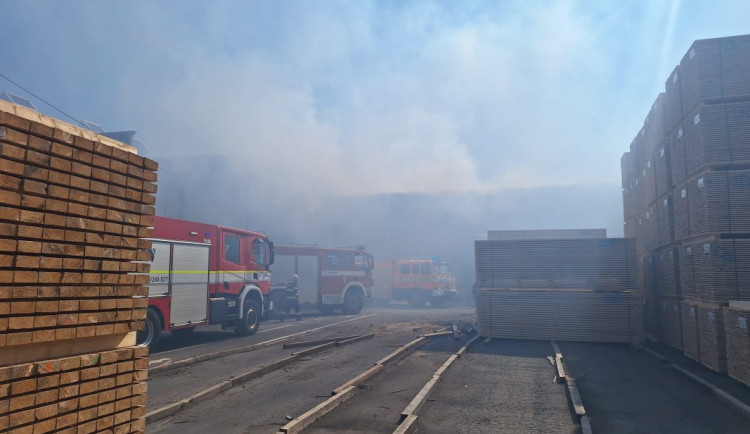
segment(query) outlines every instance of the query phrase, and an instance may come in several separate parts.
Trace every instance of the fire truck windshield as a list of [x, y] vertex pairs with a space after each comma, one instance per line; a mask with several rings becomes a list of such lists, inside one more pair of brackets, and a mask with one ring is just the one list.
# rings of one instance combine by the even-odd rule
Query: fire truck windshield
[[438, 261], [434, 262], [433, 267], [435, 274], [448, 274], [450, 273], [450, 269], [449, 264], [445, 261]]
[[253, 242], [253, 256], [255, 262], [260, 264], [266, 266], [270, 265], [268, 259], [268, 253], [267, 244], [264, 240], [256, 238]]

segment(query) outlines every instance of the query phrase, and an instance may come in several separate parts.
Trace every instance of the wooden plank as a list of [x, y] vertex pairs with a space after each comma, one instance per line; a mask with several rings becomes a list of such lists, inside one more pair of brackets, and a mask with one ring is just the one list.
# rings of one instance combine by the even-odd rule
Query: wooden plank
[[315, 353], [327, 348], [335, 347], [335, 342], [330, 342], [320, 345], [304, 350], [292, 353], [292, 356], [302, 356]]
[[335, 396], [332, 396], [282, 427], [280, 431], [284, 433], [291, 434], [298, 433], [311, 424], [353, 396], [357, 389], [355, 386], [351, 386]]
[[414, 414], [423, 406], [433, 389], [439, 381], [439, 377], [432, 377], [423, 387], [417, 395], [413, 399], [404, 409], [401, 414], [401, 420], [402, 422], [410, 415]]
[[74, 354], [84, 354], [98, 352], [108, 350], [114, 348], [118, 348], [135, 345], [136, 332], [130, 332], [126, 334], [104, 336], [66, 341], [59, 341], [48, 343], [23, 345], [13, 348], [13, 351], [4, 351], [0, 352], [0, 366], [13, 365], [20, 364], [42, 359], [53, 359], [68, 356]]
[[566, 377], [566, 382], [571, 402], [571, 403], [577, 416], [581, 417], [586, 415], [586, 411], [574, 380], [572, 377]]
[[[137, 153], [135, 148], [105, 136], [100, 135], [89, 130], [81, 128], [54, 118], [45, 115], [33, 110], [8, 102], [4, 100], [0, 100], [0, 111], [6, 112], [14, 115], [18, 117], [46, 127], [52, 128], [60, 132], [60, 135], [65, 134], [72, 136], [78, 136], [89, 141], [98, 142], [122, 151], [130, 153]], [[33, 129], [30, 124], [29, 129]]]
[[296, 348], [310, 346], [319, 345], [328, 343], [341, 341], [357, 337], [359, 335], [351, 335], [353, 336], [339, 337], [306, 341], [292, 342], [283, 344], [284, 349]]
[[376, 375], [383, 370], [383, 365], [377, 364], [353, 378], [348, 381], [342, 385], [333, 390], [332, 395], [336, 395], [343, 392], [349, 387], [354, 386], [358, 386]]
[[336, 342], [337, 347], [354, 343], [369, 339], [374, 338], [375, 334], [374, 333], [371, 333], [367, 334], [353, 337], [348, 339], [341, 340]]
[[393, 432], [393, 434], [411, 434], [417, 432], [418, 426], [417, 422], [418, 420], [418, 415], [410, 414], [405, 418]]

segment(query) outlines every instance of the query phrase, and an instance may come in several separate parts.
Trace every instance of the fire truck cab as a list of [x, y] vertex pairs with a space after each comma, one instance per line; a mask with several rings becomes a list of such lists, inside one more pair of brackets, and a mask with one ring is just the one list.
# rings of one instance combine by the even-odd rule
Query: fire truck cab
[[321, 248], [316, 246], [279, 245], [275, 247], [275, 261], [273, 267], [273, 290], [271, 298], [277, 306], [282, 306], [285, 288], [295, 273], [299, 276], [299, 300], [301, 307], [314, 307], [327, 314], [339, 308], [346, 314], [355, 314], [360, 312], [364, 305], [366, 299], [371, 298], [373, 284], [372, 271], [374, 258], [362, 248], [353, 249], [335, 248]]
[[428, 301], [432, 307], [439, 307], [443, 305], [447, 297], [456, 296], [456, 277], [451, 273], [448, 261], [441, 259], [427, 259], [397, 260], [375, 264], [375, 286], [373, 298], [376, 302], [385, 304], [392, 300], [405, 300], [415, 307], [423, 307]]
[[145, 345], [155, 346], [162, 331], [170, 331], [177, 334], [188, 334], [197, 327], [209, 324], [221, 324], [223, 328], [232, 328], [240, 335], [253, 335], [257, 330], [265, 310], [272, 308], [269, 297], [271, 282], [269, 267], [273, 260], [273, 246], [265, 234], [220, 226], [161, 217], [155, 217], [150, 263], [149, 304], [144, 330], [138, 333], [138, 343]]

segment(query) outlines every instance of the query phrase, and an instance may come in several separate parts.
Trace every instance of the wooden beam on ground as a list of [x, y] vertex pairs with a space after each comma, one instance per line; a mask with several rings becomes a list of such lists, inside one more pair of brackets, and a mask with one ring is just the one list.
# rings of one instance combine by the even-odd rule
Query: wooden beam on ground
[[327, 399], [313, 408], [282, 427], [280, 432], [288, 434], [293, 434], [298, 433], [353, 396], [357, 389], [355, 386], [350, 386], [340, 393]]
[[331, 342], [336, 342], [350, 339], [358, 337], [358, 335], [352, 335], [354, 336], [339, 337], [320, 339], [317, 340], [303, 341], [284, 343], [283, 346], [284, 349], [296, 348], [303, 347], [319, 345]]
[[454, 332], [450, 331], [442, 331], [440, 332], [432, 333], [423, 335], [423, 337], [430, 339], [431, 338], [435, 338], [448, 336], [452, 336]]
[[411, 434], [416, 432], [418, 427], [417, 421], [419, 416], [412, 414], [405, 418], [393, 432], [393, 434]]
[[336, 347], [341, 346], [369, 339], [374, 338], [375, 334], [374, 333], [370, 333], [368, 334], [354, 337], [347, 339], [336, 341]]

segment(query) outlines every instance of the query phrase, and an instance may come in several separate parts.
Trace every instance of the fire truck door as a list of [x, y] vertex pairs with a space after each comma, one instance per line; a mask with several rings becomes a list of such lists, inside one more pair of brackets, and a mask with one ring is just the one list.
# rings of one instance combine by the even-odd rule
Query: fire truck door
[[293, 255], [287, 255], [277, 254], [274, 263], [271, 267], [272, 285], [273, 290], [286, 288], [287, 283], [291, 281], [292, 277], [295, 272], [295, 263], [296, 257]]
[[170, 310], [170, 326], [177, 326], [207, 322], [208, 287], [209, 279], [209, 246], [202, 244], [174, 243], [173, 248], [171, 279], [171, 286], [172, 296]]
[[297, 270], [300, 277], [299, 299], [301, 304], [317, 304], [318, 300], [318, 278], [319, 274], [318, 261], [318, 256], [297, 256]]
[[152, 241], [151, 258], [150, 274], [149, 289], [149, 298], [165, 297], [169, 295], [169, 271], [171, 260], [171, 246], [169, 242], [156, 241]]
[[393, 275], [393, 266], [390, 262], [385, 264], [377, 264], [373, 271], [374, 284], [373, 297], [376, 301], [387, 301], [392, 299], [393, 283], [394, 276]]

